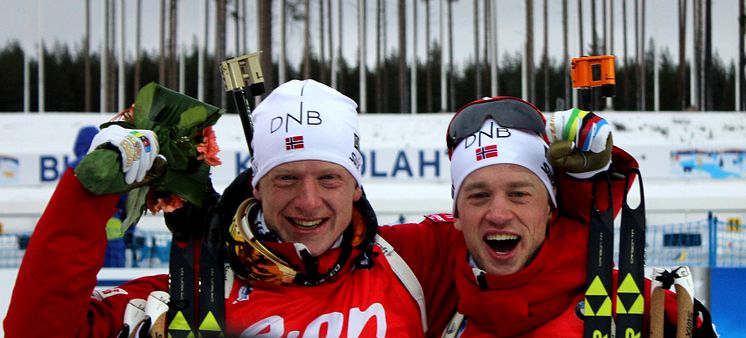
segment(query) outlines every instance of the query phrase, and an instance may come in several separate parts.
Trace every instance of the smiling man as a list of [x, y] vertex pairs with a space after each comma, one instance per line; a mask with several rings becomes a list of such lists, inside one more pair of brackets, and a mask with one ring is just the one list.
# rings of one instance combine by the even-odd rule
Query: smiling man
[[456, 193], [454, 200], [456, 217], [454, 224], [457, 229], [462, 231], [473, 258], [486, 272], [503, 275], [517, 272], [530, 262], [545, 239], [547, 223], [551, 215], [551, 207], [556, 206], [551, 169], [544, 154], [548, 147], [539, 134], [502, 126], [492, 119], [487, 119], [477, 131], [462, 142], [451, 153], [453, 186]]
[[[333, 336], [370, 336], [376, 333], [423, 336], [419, 307], [393, 273], [374, 242], [377, 226], [373, 212], [362, 191], [356, 104], [349, 98], [318, 82], [307, 80], [286, 83], [274, 90], [255, 110], [252, 117], [254, 125], [251, 189], [254, 196], [242, 202], [230, 228], [229, 248], [232, 266], [236, 276], [226, 307], [229, 334], [247, 336], [266, 334], [283, 336], [297, 333], [314, 336], [327, 332]], [[233, 183], [233, 188], [247, 190], [239, 181]], [[381, 288], [391, 292], [380, 293]]]
[[[455, 261], [455, 283], [458, 295], [458, 311], [444, 333], [444, 337], [582, 337], [584, 332], [582, 308], [585, 288], [588, 245], [588, 230], [592, 183], [585, 179], [603, 170], [622, 173], [638, 165], [633, 158], [613, 145], [608, 124], [593, 113], [575, 110], [554, 113], [547, 127], [542, 113], [530, 103], [511, 97], [495, 97], [474, 101], [461, 108], [451, 120], [446, 137], [451, 163], [454, 227], [462, 232], [465, 244], [454, 249]], [[598, 210], [606, 210], [609, 203], [607, 195], [596, 192]], [[667, 324], [676, 324], [672, 299], [669, 293]], [[712, 337], [712, 331], [697, 325], [694, 337]], [[612, 190], [621, 193], [625, 188], [623, 180], [612, 180]], [[621, 200], [615, 196], [613, 210], [620, 210]], [[647, 280], [644, 293], [649, 294], [650, 284]], [[649, 310], [649, 297], [645, 305]], [[550, 137], [554, 143], [549, 147]]]
[[[456, 249], [455, 278], [459, 297], [458, 314], [449, 326], [450, 336], [473, 337], [581, 337], [584, 323], [575, 315], [574, 306], [583, 299], [587, 233], [582, 217], [570, 217], [576, 204], [586, 203], [589, 198], [558, 198], [554, 170], [547, 158], [549, 147], [543, 115], [532, 105], [520, 99], [509, 97], [495, 97], [475, 101], [459, 109], [449, 125], [446, 139], [450, 156], [453, 193], [454, 227], [463, 233], [465, 246]], [[590, 185], [563, 175], [559, 182], [578, 189], [577, 194], [587, 193]], [[597, 171], [608, 168], [608, 157], [585, 168]], [[571, 202], [558, 209], [556, 201]], [[606, 146], [606, 140], [598, 133], [598, 140]]]
[[[216, 224], [226, 233], [226, 250], [231, 269], [227, 275], [225, 302], [225, 327], [218, 327], [228, 337], [423, 337], [428, 323], [424, 297], [431, 308], [446, 309], [437, 328], [442, 328], [455, 305], [449, 286], [437, 277], [445, 275], [447, 253], [437, 249], [448, 246], [418, 235], [435, 232], [420, 227], [412, 228], [409, 236], [392, 235], [394, 226], [386, 232], [401, 248], [401, 256], [394, 253], [392, 246], [376, 235], [379, 230], [375, 215], [363, 192], [361, 181], [361, 155], [359, 147], [357, 106], [354, 101], [328, 86], [312, 80], [294, 80], [279, 86], [258, 105], [252, 116], [254, 131], [251, 143], [254, 150], [251, 168], [237, 177], [217, 201], [210, 186], [205, 189], [212, 197], [200, 207], [189, 205], [165, 216], [167, 224], [193, 225], [199, 229]], [[169, 275], [146, 276], [102, 292], [92, 292], [103, 255], [104, 225], [118, 196], [112, 195], [93, 195], [84, 188], [73, 172], [67, 171], [34, 232], [35, 244], [26, 253], [18, 280], [33, 280], [38, 283], [17, 283], [5, 323], [5, 332], [11, 337], [108, 337], [138, 333], [142, 336], [164, 336], [164, 329], [175, 323], [183, 326], [186, 320], [165, 322], [131, 315], [138, 312], [136, 307], [169, 290]], [[160, 309], [180, 310], [186, 300], [171, 299], [170, 303], [152, 302]], [[101, 132], [111, 136], [111, 144], [119, 144], [122, 139], [105, 127]], [[31, 318], [46, 325], [27, 325]], [[41, 278], [34, 277], [47, 270], [59, 272], [46, 274]], [[88, 247], [83, 259], [80, 255], [80, 247]], [[427, 281], [421, 288], [416, 279]]]
[[545, 187], [535, 174], [520, 165], [507, 164], [491, 168], [481, 168], [470, 174], [462, 188], [457, 201], [461, 213], [454, 223], [455, 227], [462, 232], [476, 262], [486, 272], [498, 275], [506, 275], [518, 272], [530, 262], [546, 238], [547, 225], [551, 215], [550, 199]]
[[271, 171], [254, 190], [254, 196], [263, 206], [262, 210], [267, 224], [285, 241], [303, 243], [312, 256], [319, 256], [326, 252], [342, 234], [352, 218], [352, 210], [349, 206], [351, 201], [358, 201], [362, 195], [362, 190], [353, 177], [343, 168], [330, 162], [307, 160], [280, 165]]

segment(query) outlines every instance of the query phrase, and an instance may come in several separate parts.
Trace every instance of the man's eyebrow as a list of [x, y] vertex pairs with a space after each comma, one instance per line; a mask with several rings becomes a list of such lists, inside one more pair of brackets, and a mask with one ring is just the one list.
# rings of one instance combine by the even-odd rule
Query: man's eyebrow
[[280, 170], [271, 174], [271, 177], [291, 176], [293, 176], [297, 175], [297, 173], [293, 171], [284, 170]]
[[489, 186], [488, 185], [488, 184], [482, 181], [477, 181], [475, 182], [471, 182], [465, 185], [463, 188], [464, 191], [478, 189], [483, 189]]
[[[520, 179], [520, 180], [511, 181], [506, 184], [510, 188], [514, 188], [533, 187], [536, 185], [529, 180]], [[488, 183], [481, 181], [472, 182], [465, 185], [464, 184], [463, 191], [478, 189], [483, 189], [489, 187]]]
[[518, 180], [509, 182], [508, 185], [509, 187], [513, 188], [532, 187], [536, 185], [531, 181], [527, 179], [523, 180], [522, 178], [522, 180]]

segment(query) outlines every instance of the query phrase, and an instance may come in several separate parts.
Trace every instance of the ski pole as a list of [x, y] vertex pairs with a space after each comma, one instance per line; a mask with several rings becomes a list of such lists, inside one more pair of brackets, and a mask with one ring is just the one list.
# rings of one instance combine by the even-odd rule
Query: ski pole
[[671, 284], [670, 277], [669, 278], [670, 273], [664, 269], [654, 268], [651, 286], [652, 291], [651, 296], [650, 314], [649, 337], [652, 338], [664, 338], [664, 317], [665, 295], [665, 290], [669, 289]]
[[677, 329], [676, 338], [691, 338], [692, 336], [694, 323], [693, 322], [693, 305], [694, 297], [693, 280], [689, 268], [684, 266], [676, 268], [673, 272], [674, 276], [674, 286], [676, 291], [677, 307]]

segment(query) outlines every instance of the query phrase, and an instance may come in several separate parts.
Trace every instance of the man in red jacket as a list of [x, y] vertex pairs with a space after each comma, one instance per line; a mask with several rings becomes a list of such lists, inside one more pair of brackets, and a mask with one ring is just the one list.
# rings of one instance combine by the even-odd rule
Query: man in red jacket
[[[455, 300], [449, 295], [449, 284], [439, 283], [438, 276], [450, 275], [447, 253], [437, 248], [447, 247], [448, 231], [437, 230], [438, 225], [407, 230], [408, 236], [397, 241], [403, 248], [400, 257], [376, 235], [379, 226], [362, 190], [356, 103], [335, 90], [312, 80], [289, 82], [278, 87], [253, 112], [254, 127], [252, 168], [234, 181], [206, 218], [167, 214], [166, 221], [193, 222], [199, 226], [226, 219], [227, 246], [231, 267], [225, 301], [225, 335], [251, 337], [321, 336], [336, 337], [419, 337], [424, 335], [426, 322], [424, 298], [428, 299], [427, 307], [448, 309], [446, 315], [455, 307]], [[110, 337], [122, 333], [126, 321], [129, 325], [124, 333], [161, 334], [167, 325], [152, 317], [150, 330], [139, 321], [129, 322], [124, 318], [151, 302], [161, 315], [166, 308], [184, 305], [177, 300], [168, 301], [169, 278], [165, 275], [144, 277], [102, 292], [93, 292], [106, 244], [105, 223], [114, 210], [117, 195], [96, 196], [85, 190], [71, 170], [61, 180], [32, 237], [20, 269], [4, 326], [7, 337]], [[142, 180], [158, 149], [154, 134], [140, 131], [153, 147], [138, 147], [152, 150], [137, 152], [125, 176], [136, 182]], [[121, 150], [127, 134], [108, 127], [99, 134]], [[426, 281], [419, 290], [410, 283], [414, 279]], [[400, 258], [416, 263], [410, 271]], [[420, 250], [432, 253], [424, 260]], [[420, 244], [425, 235], [433, 238]]]
[[[581, 306], [584, 297], [588, 248], [588, 214], [591, 209], [589, 198], [588, 184], [578, 186], [578, 181], [570, 177], [555, 180], [555, 172], [548, 159], [578, 179], [584, 179], [604, 170], [623, 172], [637, 165], [635, 160], [619, 149], [615, 149], [612, 162], [603, 152], [611, 143], [610, 128], [605, 121], [588, 112], [573, 110], [556, 113], [548, 124], [534, 106], [517, 98], [498, 97], [475, 101], [461, 108], [448, 127], [447, 144], [451, 160], [454, 207], [454, 226], [464, 234], [465, 246], [456, 249], [455, 278], [459, 297], [458, 312], [446, 331], [446, 336], [473, 337], [582, 337], [584, 328]], [[598, 210], [605, 210], [609, 200], [602, 201], [604, 193], [598, 193]], [[618, 212], [621, 199], [615, 198], [614, 210]], [[713, 332], [702, 328], [700, 336], [704, 337]], [[556, 142], [550, 150], [547, 134]], [[568, 157], [574, 148], [583, 152]], [[624, 185], [624, 179], [611, 183]], [[649, 284], [644, 292], [649, 295]]]

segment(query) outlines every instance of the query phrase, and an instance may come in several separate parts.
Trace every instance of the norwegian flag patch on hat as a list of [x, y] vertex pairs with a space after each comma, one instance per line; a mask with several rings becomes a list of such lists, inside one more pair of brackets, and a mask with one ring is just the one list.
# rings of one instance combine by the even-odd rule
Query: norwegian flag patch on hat
[[484, 147], [482, 147], [475, 149], [476, 159], [478, 161], [480, 161], [484, 159], [495, 157], [499, 156], [498, 155], [497, 145], [495, 144], [496, 145], [491, 145]]
[[302, 135], [300, 136], [286, 137], [285, 140], [285, 144], [286, 150], [303, 149], [304, 145], [303, 137]]

